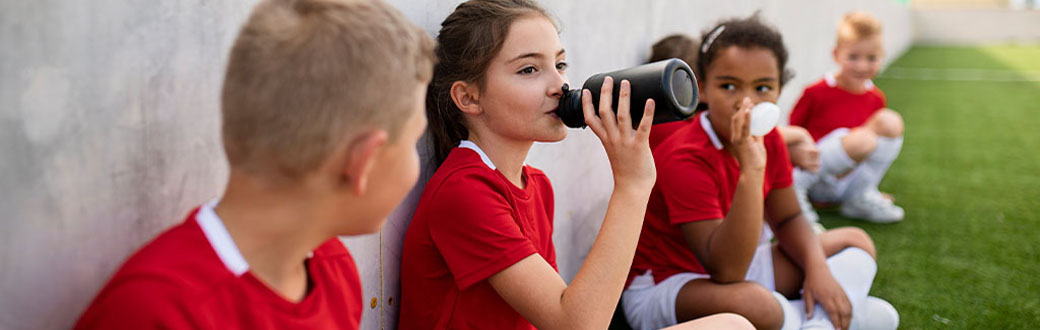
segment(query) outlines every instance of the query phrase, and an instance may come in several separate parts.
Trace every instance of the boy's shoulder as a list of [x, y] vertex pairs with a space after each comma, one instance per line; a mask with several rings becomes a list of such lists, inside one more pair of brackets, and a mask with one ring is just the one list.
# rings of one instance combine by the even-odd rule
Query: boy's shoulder
[[807, 86], [804, 91], [805, 94], [818, 93], [823, 93], [827, 91], [832, 90], [836, 87], [836, 83], [832, 75], [825, 75], [815, 82]]
[[[235, 276], [225, 268], [216, 253], [211, 249], [206, 237], [195, 219], [196, 208], [184, 222], [165, 231], [137, 251], [120, 267], [86, 310], [77, 326], [91, 328], [93, 324], [106, 324], [111, 325], [115, 322], [138, 325], [151, 322], [172, 323], [187, 321], [183, 316], [194, 303], [206, 296], [223, 283], [233, 280]], [[119, 321], [115, 314], [124, 315], [125, 319]]]
[[173, 227], [162, 233], [131, 256], [112, 278], [110, 285], [114, 287], [132, 282], [150, 283], [156, 287], [168, 286], [185, 295], [208, 291], [220, 283], [235, 277], [224, 265], [211, 246], [209, 241], [196, 220], [197, 208], [180, 224]]

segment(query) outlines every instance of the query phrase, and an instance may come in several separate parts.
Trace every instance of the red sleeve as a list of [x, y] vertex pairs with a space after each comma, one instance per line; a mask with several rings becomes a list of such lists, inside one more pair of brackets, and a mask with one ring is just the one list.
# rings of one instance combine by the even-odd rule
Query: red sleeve
[[725, 217], [719, 197], [720, 187], [712, 166], [706, 161], [690, 153], [681, 151], [672, 154], [658, 168], [657, 186], [666, 204], [669, 221], [670, 225], [677, 225], [697, 221], [720, 219]]
[[448, 177], [438, 188], [429, 210], [433, 216], [429, 225], [431, 238], [444, 259], [459, 288], [463, 290], [499, 272], [521, 260], [537, 252], [535, 246], [521, 231], [513, 214], [514, 210], [508, 200], [508, 192], [499, 179], [491, 173], [483, 173], [485, 169], [465, 169]]
[[880, 105], [879, 109], [882, 108], [886, 108], [887, 106], [887, 97], [883, 92], [883, 91], [876, 87], [874, 88], [880, 100]]
[[177, 289], [163, 282], [148, 280], [134, 280], [120, 285], [105, 289], [92, 303], [77, 322], [73, 329], [196, 329], [205, 326], [201, 324], [195, 324], [188, 316], [188, 312], [183, 304], [178, 304]]
[[813, 97], [810, 89], [806, 88], [803, 93], [803, 94], [791, 112], [789, 120], [789, 125], [804, 127], [806, 127], [810, 112], [813, 105]]
[[792, 176], [793, 168], [789, 159], [789, 155], [786, 144], [783, 141], [778, 129], [774, 129], [774, 131], [767, 135], [765, 140], [767, 152], [767, 167], [770, 171], [770, 192], [777, 189], [787, 188], [793, 184], [793, 180]]

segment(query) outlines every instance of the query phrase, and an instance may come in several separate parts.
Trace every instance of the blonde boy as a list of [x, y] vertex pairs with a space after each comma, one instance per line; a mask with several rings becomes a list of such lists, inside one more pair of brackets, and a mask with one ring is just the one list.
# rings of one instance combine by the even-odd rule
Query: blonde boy
[[898, 222], [904, 218], [904, 210], [893, 203], [891, 197], [878, 191], [878, 184], [902, 148], [904, 123], [900, 115], [888, 108], [885, 96], [871, 81], [882, 65], [883, 53], [880, 22], [868, 13], [854, 12], [845, 15], [838, 27], [837, 44], [832, 54], [840, 69], [836, 73], [828, 74], [817, 83], [807, 88], [790, 115], [790, 124], [806, 129], [819, 148], [819, 170], [814, 172], [797, 168], [794, 175], [796, 188], [803, 212], [815, 219], [815, 214], [809, 200], [841, 203], [841, 213], [847, 217], [882, 223]]
[[164, 232], [129, 258], [84, 313], [75, 328], [176, 328], [253, 329], [268, 328], [357, 329], [362, 309], [360, 282], [352, 257], [335, 236], [374, 233], [418, 178], [418, 158], [414, 146], [426, 126], [422, 110], [426, 84], [432, 73], [432, 40], [393, 8], [379, 1], [271, 0], [258, 4], [232, 47], [222, 95], [223, 141], [231, 172], [224, 195], [193, 210], [184, 222]]

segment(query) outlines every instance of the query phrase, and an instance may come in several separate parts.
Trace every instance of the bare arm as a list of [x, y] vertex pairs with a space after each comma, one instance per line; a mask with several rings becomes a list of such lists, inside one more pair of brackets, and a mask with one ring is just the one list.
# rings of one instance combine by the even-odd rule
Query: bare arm
[[589, 91], [583, 91], [583, 103], [586, 121], [604, 145], [611, 163], [615, 184], [603, 224], [586, 260], [571, 284], [567, 285], [545, 260], [536, 255], [530, 256], [490, 277], [489, 281], [502, 298], [520, 314], [539, 329], [603, 329], [607, 327], [619, 299], [633, 259], [651, 189], [656, 177], [653, 160], [649, 148], [648, 139], [653, 117], [653, 102], [647, 102], [644, 116], [637, 131], [632, 129], [629, 107], [630, 88], [627, 82], [622, 82], [617, 116], [610, 110], [612, 80], [607, 77], [601, 90], [599, 118], [594, 115]]
[[746, 97], [740, 109], [731, 118], [731, 132], [729, 150], [737, 158], [741, 171], [730, 209], [724, 220], [700, 221], [681, 225], [681, 229], [691, 248], [711, 276], [712, 281], [720, 283], [729, 283], [743, 281], [748, 267], [756, 249], [761, 230], [763, 215], [763, 198], [762, 194], [764, 175], [766, 164], [766, 153], [761, 138], [750, 135], [750, 110], [753, 105]]
[[812, 137], [806, 129], [798, 126], [778, 126], [781, 135], [789, 150], [789, 156], [793, 165], [811, 172], [816, 172], [819, 168], [819, 151]]

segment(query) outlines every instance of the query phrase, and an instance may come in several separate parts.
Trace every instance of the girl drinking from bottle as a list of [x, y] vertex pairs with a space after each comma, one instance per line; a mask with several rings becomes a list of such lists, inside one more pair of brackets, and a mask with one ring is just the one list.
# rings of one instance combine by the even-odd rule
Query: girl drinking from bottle
[[[554, 112], [558, 105], [567, 65], [556, 27], [544, 10], [529, 0], [485, 0], [463, 2], [442, 23], [436, 53], [438, 60], [427, 97], [427, 115], [438, 169], [426, 186], [405, 237], [402, 260], [402, 299], [399, 328], [411, 329], [606, 329], [619, 298], [637, 241], [645, 206], [656, 177], [648, 143], [654, 103], [645, 104], [646, 115], [633, 130], [629, 108], [630, 86], [622, 82], [616, 117], [611, 110], [611, 82], [604, 83], [597, 117], [588, 90], [582, 96], [585, 119], [606, 150], [616, 182], [600, 233], [578, 275], [568, 285], [557, 273], [552, 235], [553, 193], [547, 175], [523, 162], [533, 143], [561, 141], [567, 131]], [[701, 321], [709, 327], [749, 324], [733, 314]]]

